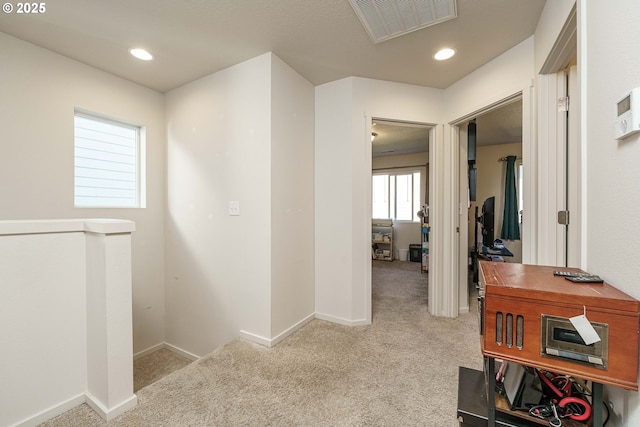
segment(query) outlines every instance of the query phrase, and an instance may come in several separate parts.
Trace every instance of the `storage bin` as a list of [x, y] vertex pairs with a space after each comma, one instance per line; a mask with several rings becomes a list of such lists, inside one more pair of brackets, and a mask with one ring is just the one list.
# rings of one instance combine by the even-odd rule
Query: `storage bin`
[[421, 255], [422, 249], [421, 244], [410, 244], [409, 247], [409, 257], [411, 262], [421, 262]]

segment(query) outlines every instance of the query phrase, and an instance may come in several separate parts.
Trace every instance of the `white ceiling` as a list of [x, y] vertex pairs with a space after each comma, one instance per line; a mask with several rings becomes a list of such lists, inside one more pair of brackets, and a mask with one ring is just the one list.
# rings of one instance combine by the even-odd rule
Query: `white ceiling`
[[[476, 143], [478, 146], [514, 143], [522, 143], [522, 101], [519, 97], [516, 101], [507, 104], [476, 117], [476, 130], [477, 136]], [[466, 126], [468, 122], [459, 126]]]
[[[46, 11], [41, 14], [20, 15], [15, 13], [0, 13], [0, 31], [19, 38], [161, 92], [165, 92], [189, 82], [267, 52], [273, 52], [315, 85], [350, 76], [356, 76], [440, 88], [445, 88], [533, 34], [545, 0], [457, 0], [457, 18], [379, 43], [374, 44], [347, 0], [55, 0], [45, 3]], [[130, 47], [144, 47], [156, 56], [153, 62], [142, 62], [131, 57], [128, 53]], [[456, 49], [457, 55], [446, 62], [437, 62], [431, 56], [444, 45]]]
[[[272, 51], [315, 85], [351, 76], [356, 76], [440, 88], [445, 88], [533, 34], [545, 0], [456, 0], [456, 18], [378, 43], [373, 43], [348, 0], [59, 0], [46, 3], [46, 11], [41, 14], [20, 15], [15, 13], [0, 13], [0, 31], [161, 92], [165, 92], [189, 82], [267, 52]], [[428, 146], [428, 128], [380, 122], [376, 131], [379, 135], [374, 144], [374, 155], [391, 155], [425, 151]], [[485, 138], [498, 143], [520, 138], [521, 112], [499, 109], [478, 122], [478, 145], [486, 143]], [[128, 49], [141, 46], [155, 55], [154, 61], [144, 62], [129, 56]], [[436, 51], [445, 46], [456, 49], [457, 56], [441, 63], [431, 58]]]
[[373, 157], [419, 153], [428, 151], [429, 134], [431, 127], [413, 123], [404, 123], [387, 121], [375, 119], [372, 122], [372, 132], [376, 134], [372, 142], [372, 153]]
[[[372, 153], [373, 157], [416, 153], [428, 151], [428, 144], [430, 127], [413, 123], [403, 123], [374, 119], [372, 129], [376, 136], [372, 143]], [[522, 142], [522, 102], [520, 98], [472, 118], [476, 120], [476, 146], [492, 145]], [[469, 121], [457, 125], [462, 129], [466, 129]]]

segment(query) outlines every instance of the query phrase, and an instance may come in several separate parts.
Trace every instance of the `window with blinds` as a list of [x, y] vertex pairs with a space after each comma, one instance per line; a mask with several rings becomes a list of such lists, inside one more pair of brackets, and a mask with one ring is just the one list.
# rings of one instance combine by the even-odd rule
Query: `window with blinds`
[[372, 175], [372, 218], [390, 218], [396, 221], [407, 221], [420, 222], [417, 212], [421, 209], [420, 198], [420, 171], [406, 173], [384, 173]]
[[81, 113], [76, 112], [74, 124], [74, 203], [76, 207], [140, 207], [140, 189], [139, 170], [140, 140], [141, 128], [135, 126]]

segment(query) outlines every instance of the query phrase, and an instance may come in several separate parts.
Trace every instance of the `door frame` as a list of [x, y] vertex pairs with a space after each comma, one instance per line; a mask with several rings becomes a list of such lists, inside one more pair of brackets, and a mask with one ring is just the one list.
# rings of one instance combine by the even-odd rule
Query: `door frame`
[[[372, 178], [373, 174], [372, 165], [372, 161], [373, 157], [371, 139], [370, 139], [373, 120], [376, 119], [391, 122], [422, 125], [429, 128], [428, 155], [428, 163], [430, 167], [432, 160], [432, 150], [434, 146], [434, 141], [436, 137], [436, 129], [438, 125], [428, 122], [422, 122], [414, 120], [406, 120], [395, 118], [387, 118], [382, 115], [373, 115], [365, 114], [365, 137], [363, 141], [365, 148], [365, 166], [368, 173], [368, 178], [366, 186], [366, 200], [368, 212], [368, 220], [364, 225], [367, 238], [365, 247], [370, 247], [371, 243], [372, 197]], [[365, 283], [365, 291], [364, 300], [366, 325], [372, 322], [372, 262], [370, 251], [365, 252], [365, 271], [364, 275]], [[433, 183], [433, 172], [431, 167], [426, 169], [429, 176], [426, 183], [429, 185], [429, 198], [433, 197], [431, 191]], [[429, 257], [429, 271], [428, 280], [429, 298], [434, 287], [431, 282], [432, 278], [431, 271], [432, 257]], [[420, 194], [424, 194], [423, 190]]]
[[[538, 147], [537, 184], [539, 189], [536, 237], [537, 244], [536, 255], [532, 263], [585, 268], [585, 253], [583, 249], [586, 219], [585, 196], [583, 182], [584, 149], [581, 134], [583, 119], [581, 108], [581, 76], [577, 37], [578, 15], [577, 4], [574, 4], [537, 77], [538, 85]], [[558, 224], [556, 213], [561, 210], [570, 210], [569, 228]], [[569, 114], [559, 111], [559, 98], [568, 97]]]
[[451, 143], [458, 147], [459, 155], [457, 164], [458, 176], [457, 196], [458, 206], [458, 246], [457, 263], [458, 269], [457, 273], [459, 286], [458, 295], [459, 299], [458, 306], [459, 313], [469, 313], [468, 252], [469, 215], [468, 204], [467, 153], [468, 149], [466, 139], [460, 137], [461, 134], [465, 135], [467, 130], [460, 128], [461, 124], [505, 105], [518, 101], [522, 103], [522, 135], [523, 188], [524, 212], [522, 226], [522, 242], [523, 262], [529, 262], [531, 258], [533, 217], [528, 213], [534, 211], [536, 206], [532, 182], [533, 178], [531, 165], [534, 161], [532, 154], [532, 142], [535, 138], [532, 133], [533, 113], [533, 86], [530, 86], [465, 115], [449, 123], [451, 127]]

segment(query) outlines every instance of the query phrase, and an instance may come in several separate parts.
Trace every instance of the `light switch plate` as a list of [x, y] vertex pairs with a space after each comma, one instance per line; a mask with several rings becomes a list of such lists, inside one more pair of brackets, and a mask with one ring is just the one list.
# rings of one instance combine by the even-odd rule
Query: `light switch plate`
[[240, 214], [240, 210], [239, 201], [229, 201], [229, 215], [232, 216], [239, 216]]

